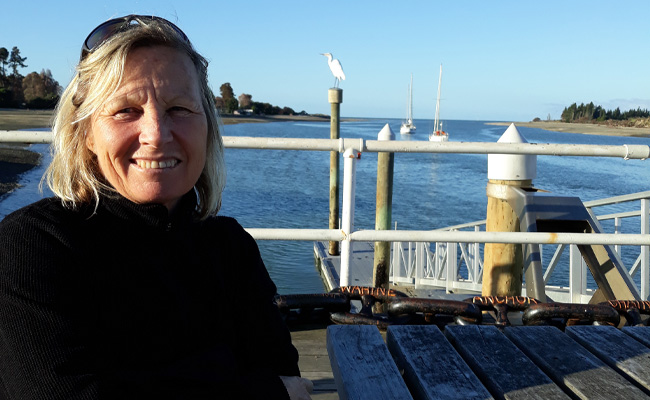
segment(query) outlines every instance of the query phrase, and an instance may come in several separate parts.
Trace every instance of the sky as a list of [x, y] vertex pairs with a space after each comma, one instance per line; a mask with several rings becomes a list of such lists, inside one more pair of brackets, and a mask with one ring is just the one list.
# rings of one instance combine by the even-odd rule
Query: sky
[[330, 114], [327, 91], [335, 82], [322, 53], [329, 52], [342, 63], [346, 78], [339, 86], [343, 90], [342, 117], [396, 118], [406, 117], [409, 79], [413, 73], [413, 115], [415, 119], [434, 119], [439, 69], [443, 65], [440, 114], [442, 119], [502, 121], [528, 121], [537, 117], [559, 119], [563, 109], [573, 103], [592, 102], [607, 109], [650, 109], [650, 1], [572, 0], [518, 1], [352, 1], [348, 0], [312, 1], [200, 1], [144, 0], [76, 1], [29, 0], [4, 2], [0, 22], [0, 47], [18, 47], [28, 67], [20, 70], [22, 75], [48, 68], [61, 86], [66, 86], [73, 75], [83, 40], [102, 21], [129, 14], [157, 15], [176, 23], [188, 36], [197, 50], [209, 60], [210, 83], [217, 94], [222, 83], [230, 82], [236, 96], [246, 92], [255, 100], [310, 113]]

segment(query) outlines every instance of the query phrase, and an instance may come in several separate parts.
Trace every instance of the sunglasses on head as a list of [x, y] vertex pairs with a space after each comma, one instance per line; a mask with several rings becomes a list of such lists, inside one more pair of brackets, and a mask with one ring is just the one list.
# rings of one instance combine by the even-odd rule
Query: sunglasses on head
[[162, 22], [176, 31], [185, 41], [189, 42], [188, 38], [182, 30], [172, 23], [165, 19], [155, 16], [133, 15], [129, 15], [120, 18], [112, 19], [101, 24], [92, 31], [85, 40], [83, 44], [80, 60], [83, 60], [88, 54], [92, 52], [104, 42], [117, 33], [128, 29], [130, 26], [153, 21]]

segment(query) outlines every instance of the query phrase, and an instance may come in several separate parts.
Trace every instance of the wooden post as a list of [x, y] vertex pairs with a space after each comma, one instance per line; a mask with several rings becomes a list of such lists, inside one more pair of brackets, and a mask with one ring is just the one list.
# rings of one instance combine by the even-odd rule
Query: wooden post
[[[393, 182], [394, 160], [394, 153], [388, 152], [378, 152], [377, 175], [376, 210], [376, 219], [375, 230], [387, 230], [391, 228], [392, 208], [392, 196]], [[378, 287], [389, 288], [390, 251], [390, 242], [375, 242], [374, 253], [373, 286]], [[395, 136], [387, 123], [379, 133], [378, 140], [394, 140]]]
[[[482, 296], [521, 296], [523, 267], [523, 248], [522, 244], [498, 243], [486, 243], [484, 250], [484, 267], [482, 289]], [[506, 199], [493, 196], [488, 192], [486, 231], [491, 232], [520, 232], [520, 220]], [[531, 180], [518, 181], [514, 180], [494, 180], [490, 179], [488, 185], [527, 187], [533, 185]]]
[[[339, 229], [339, 155], [337, 151], [330, 151], [330, 176], [329, 229]], [[342, 90], [338, 88], [331, 88], [328, 92], [328, 100], [331, 105], [330, 139], [340, 139], [340, 105], [342, 102]], [[329, 255], [339, 255], [339, 241], [329, 241]]]
[[[520, 232], [520, 222], [518, 216], [507, 201], [507, 186], [532, 187], [532, 180], [536, 174], [536, 155], [527, 155], [488, 154], [488, 186], [487, 193], [488, 197], [486, 231], [491, 232]], [[484, 250], [484, 264], [482, 288], [482, 296], [520, 296], [522, 289], [524, 260], [523, 259], [523, 244], [486, 243]], [[520, 135], [515, 125], [511, 125], [497, 142], [508, 143], [526, 143], [525, 139]]]

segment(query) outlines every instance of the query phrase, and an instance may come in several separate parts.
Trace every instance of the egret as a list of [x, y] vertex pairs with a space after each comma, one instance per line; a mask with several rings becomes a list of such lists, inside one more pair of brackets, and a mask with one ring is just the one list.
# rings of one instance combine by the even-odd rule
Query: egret
[[342, 66], [338, 59], [334, 59], [331, 53], [320, 53], [328, 58], [328, 64], [331, 71], [335, 78], [334, 87], [338, 88], [340, 80], [345, 80], [345, 75], [343, 71]]

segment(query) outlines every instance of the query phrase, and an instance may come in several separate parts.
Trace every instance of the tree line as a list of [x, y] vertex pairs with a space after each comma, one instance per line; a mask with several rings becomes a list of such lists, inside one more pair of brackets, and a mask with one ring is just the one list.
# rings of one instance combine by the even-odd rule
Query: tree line
[[308, 115], [304, 110], [297, 114], [291, 107], [282, 107], [276, 106], [263, 102], [257, 102], [252, 100], [252, 95], [243, 93], [236, 98], [231, 84], [227, 82], [220, 86], [220, 96], [215, 96], [215, 103], [218, 110], [223, 113], [233, 113], [236, 111], [240, 111], [244, 113], [250, 110], [253, 114], [260, 115]]
[[562, 122], [591, 122], [595, 121], [600, 122], [610, 120], [620, 121], [638, 118], [650, 118], [650, 110], [638, 108], [635, 110], [630, 110], [622, 112], [618, 107], [614, 110], [606, 110], [600, 106], [595, 106], [592, 101], [588, 104], [582, 103], [578, 105], [574, 103], [568, 107], [565, 107], [561, 115]]
[[[0, 47], [0, 107], [17, 108], [49, 109], [54, 108], [59, 99], [62, 89], [58, 82], [54, 79], [49, 69], [44, 69], [39, 73], [33, 72], [24, 77], [18, 70], [29, 67], [24, 63], [28, 58], [22, 56], [18, 47], [14, 46], [10, 52], [5, 47]], [[257, 115], [308, 115], [304, 110], [297, 114], [292, 108], [275, 106], [265, 102], [257, 102], [252, 100], [252, 95], [243, 93], [236, 98], [230, 83], [223, 83], [220, 88], [221, 96], [215, 96], [215, 103], [220, 112], [233, 113], [238, 110], [245, 110]]]
[[18, 108], [23, 107], [41, 109], [49, 109], [54, 107], [58, 101], [62, 89], [58, 82], [54, 79], [49, 69], [43, 69], [40, 73], [32, 72], [25, 76], [20, 73], [18, 69], [27, 68], [25, 62], [28, 58], [22, 56], [18, 47], [14, 46], [11, 51], [4, 47], [0, 47], [0, 107], [7, 107]]

